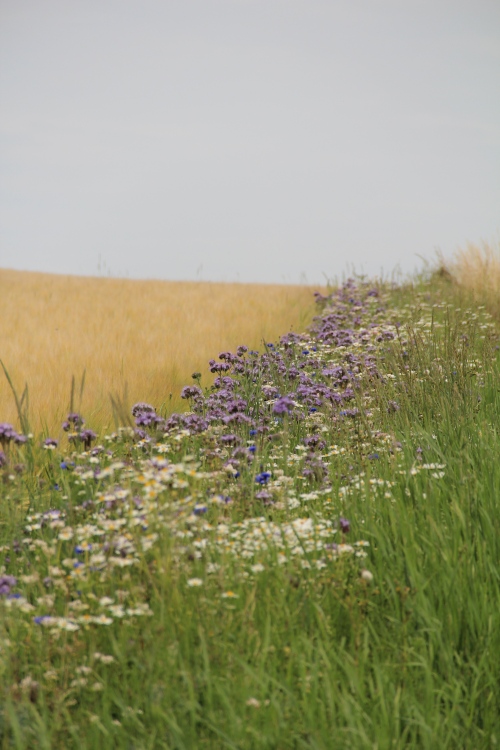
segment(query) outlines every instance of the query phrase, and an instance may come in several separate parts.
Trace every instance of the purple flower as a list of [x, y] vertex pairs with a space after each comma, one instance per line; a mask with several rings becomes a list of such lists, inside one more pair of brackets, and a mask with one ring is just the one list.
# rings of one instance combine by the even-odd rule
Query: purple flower
[[209, 362], [210, 371], [213, 373], [220, 373], [227, 372], [231, 369], [231, 365], [228, 363], [216, 363], [216, 361], [212, 359]]
[[16, 432], [11, 424], [7, 423], [0, 423], [0, 442], [5, 443], [9, 442], [15, 436]]
[[232, 364], [235, 359], [235, 355], [234, 355], [230, 352], [226, 351], [228, 352], [223, 352], [219, 354], [219, 359], [227, 362]]
[[7, 459], [5, 454], [4, 451], [0, 450], [0, 468], [6, 465], [7, 463]]
[[80, 439], [83, 443], [86, 450], [90, 448], [92, 442], [97, 438], [97, 434], [89, 429], [85, 429], [80, 434]]
[[262, 390], [265, 396], [270, 399], [273, 398], [279, 398], [279, 393], [277, 388], [273, 386], [268, 385], [264, 385], [266, 386], [263, 386]]
[[196, 414], [187, 414], [182, 416], [182, 421], [185, 427], [193, 433], [199, 433], [204, 432], [208, 428], [208, 424], [206, 420], [202, 417]]
[[230, 434], [223, 435], [221, 436], [220, 441], [222, 443], [228, 445], [230, 445], [240, 441], [240, 438], [236, 435], [232, 433], [228, 433]]
[[312, 435], [308, 436], [304, 439], [304, 443], [309, 449], [321, 451], [326, 445], [325, 441], [321, 437], [321, 436], [317, 434]]
[[11, 424], [7, 423], [0, 423], [0, 445], [6, 445], [12, 441], [17, 444], [21, 444], [27, 442], [27, 437], [18, 434]]
[[273, 413], [278, 415], [287, 414], [291, 412], [294, 407], [294, 403], [292, 399], [287, 396], [284, 396], [275, 401], [273, 408]]
[[239, 424], [246, 423], [251, 423], [252, 420], [244, 414], [240, 412], [235, 413], [224, 417], [222, 421], [227, 425], [233, 423]]
[[377, 342], [381, 342], [387, 340], [393, 340], [395, 337], [394, 333], [393, 333], [389, 331], [385, 331], [380, 334], [377, 338]]
[[17, 584], [17, 580], [15, 577], [8, 575], [0, 576], [0, 595], [6, 595], [10, 594], [11, 588]]
[[151, 405], [147, 403], [143, 402], [138, 402], [133, 406], [131, 411], [133, 416], [135, 417], [143, 413], [155, 413], [155, 408]]
[[255, 495], [256, 498], [262, 500], [268, 500], [271, 498], [271, 494], [266, 490], [259, 490]]
[[53, 438], [47, 437], [44, 441], [43, 445], [48, 448], [54, 448], [58, 446], [58, 440]]
[[181, 392], [181, 399], [189, 399], [198, 397], [202, 397], [202, 389], [197, 386], [185, 386]]
[[339, 521], [339, 525], [340, 529], [343, 534], [347, 534], [350, 530], [350, 522], [346, 519], [344, 517], [340, 517]]
[[239, 382], [228, 376], [218, 376], [214, 381], [213, 385], [217, 388], [221, 388], [223, 387], [228, 390], [232, 391]]
[[84, 423], [84, 419], [77, 413], [71, 413], [67, 415], [66, 421], [62, 425], [64, 431], [69, 431], [73, 425], [73, 429], [79, 429]]

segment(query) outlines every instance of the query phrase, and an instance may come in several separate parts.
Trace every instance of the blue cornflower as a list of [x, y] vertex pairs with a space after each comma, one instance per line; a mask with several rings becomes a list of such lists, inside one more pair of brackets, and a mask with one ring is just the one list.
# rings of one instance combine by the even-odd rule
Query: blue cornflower
[[92, 549], [92, 545], [88, 544], [85, 548], [80, 545], [76, 545], [74, 549], [74, 553], [77, 554], [82, 554]]
[[258, 483], [261, 485], [266, 485], [268, 481], [271, 476], [271, 474], [272, 473], [263, 471], [257, 475], [256, 475], [255, 479], [256, 483]]
[[50, 618], [50, 616], [48, 615], [40, 615], [42, 616], [37, 616], [33, 618], [33, 620], [35, 624], [43, 624], [44, 621]]

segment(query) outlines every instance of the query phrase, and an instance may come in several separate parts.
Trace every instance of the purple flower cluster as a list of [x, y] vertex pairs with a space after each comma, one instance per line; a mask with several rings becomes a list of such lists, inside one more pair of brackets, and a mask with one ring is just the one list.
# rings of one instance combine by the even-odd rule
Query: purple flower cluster
[[136, 437], [140, 439], [145, 439], [149, 436], [146, 430], [152, 430], [156, 431], [165, 429], [165, 421], [161, 416], [156, 413], [155, 407], [150, 404], [143, 402], [137, 402], [132, 408], [132, 414], [135, 419], [136, 428], [135, 433]]
[[[236, 471], [252, 462], [260, 449], [256, 444], [247, 449], [243, 443], [255, 435], [269, 441], [279, 436], [284, 419], [299, 426], [306, 451], [302, 477], [321, 484], [327, 480], [329, 468], [320, 455], [326, 443], [309, 425], [309, 417], [318, 413], [329, 424], [341, 423], [345, 420], [356, 420], [361, 414], [359, 404], [369, 384], [382, 379], [377, 366], [377, 352], [395, 338], [386, 319], [378, 291], [365, 284], [358, 285], [351, 279], [328, 297], [316, 295], [323, 314], [315, 318], [311, 330], [304, 334], [288, 333], [276, 343], [266, 342], [263, 353], [248, 350], [245, 346], [238, 347], [235, 353], [224, 351], [208, 362], [210, 370], [215, 376], [212, 386], [204, 391], [199, 387], [200, 373], [193, 374], [197, 385], [185, 385], [180, 396], [188, 402], [190, 410], [184, 413], [175, 413], [163, 420], [151, 404], [137, 403], [132, 410], [139, 438], [149, 438], [162, 432], [171, 433], [186, 429], [191, 435], [200, 434], [213, 427], [217, 434], [218, 450], [225, 453], [227, 467]], [[389, 414], [397, 410], [396, 402], [388, 402]], [[255, 481], [264, 484], [259, 478], [267, 472], [260, 471]]]
[[294, 406], [293, 400], [289, 396], [285, 396], [277, 399], [273, 406], [273, 413], [278, 415], [282, 415], [289, 414], [292, 410]]
[[[62, 426], [63, 430], [70, 433], [69, 436], [69, 441], [76, 444], [81, 443], [84, 450], [89, 450], [92, 443], [97, 439], [97, 434], [93, 431], [89, 429], [82, 429], [85, 421], [80, 414], [72, 412], [68, 415]], [[49, 447], [57, 445], [57, 441], [48, 438], [44, 443], [45, 447]]]
[[91, 446], [92, 442], [97, 439], [97, 434], [93, 431], [89, 429], [85, 429], [69, 437], [69, 440], [73, 442], [82, 442], [84, 450], [88, 450]]
[[71, 430], [76, 431], [82, 427], [84, 423], [84, 419], [77, 413], [70, 413], [65, 420], [62, 425], [63, 430], [67, 432]]
[[11, 424], [7, 423], [0, 423], [0, 443], [2, 446], [6, 446], [11, 442], [15, 444], [19, 445], [23, 444], [27, 442], [27, 437], [18, 433]]

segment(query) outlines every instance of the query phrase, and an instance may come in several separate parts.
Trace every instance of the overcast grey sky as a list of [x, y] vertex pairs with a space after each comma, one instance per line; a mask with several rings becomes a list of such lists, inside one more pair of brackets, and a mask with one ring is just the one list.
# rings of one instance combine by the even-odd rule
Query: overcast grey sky
[[317, 283], [353, 268], [371, 275], [399, 267], [405, 272], [421, 266], [418, 255], [433, 259], [436, 247], [449, 255], [467, 241], [498, 239], [500, 232], [500, 0], [0, 0], [0, 267], [63, 273], [169, 279]]

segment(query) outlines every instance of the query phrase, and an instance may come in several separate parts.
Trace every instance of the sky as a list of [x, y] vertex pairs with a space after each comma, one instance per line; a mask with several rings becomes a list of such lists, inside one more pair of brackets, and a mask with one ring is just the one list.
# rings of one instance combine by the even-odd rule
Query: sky
[[500, 2], [496, 0], [21, 0], [0, 0], [0, 267], [78, 275], [185, 280], [316, 284], [354, 272], [371, 276], [409, 273], [435, 261], [437, 250], [449, 257], [468, 242], [497, 241], [500, 236]]

